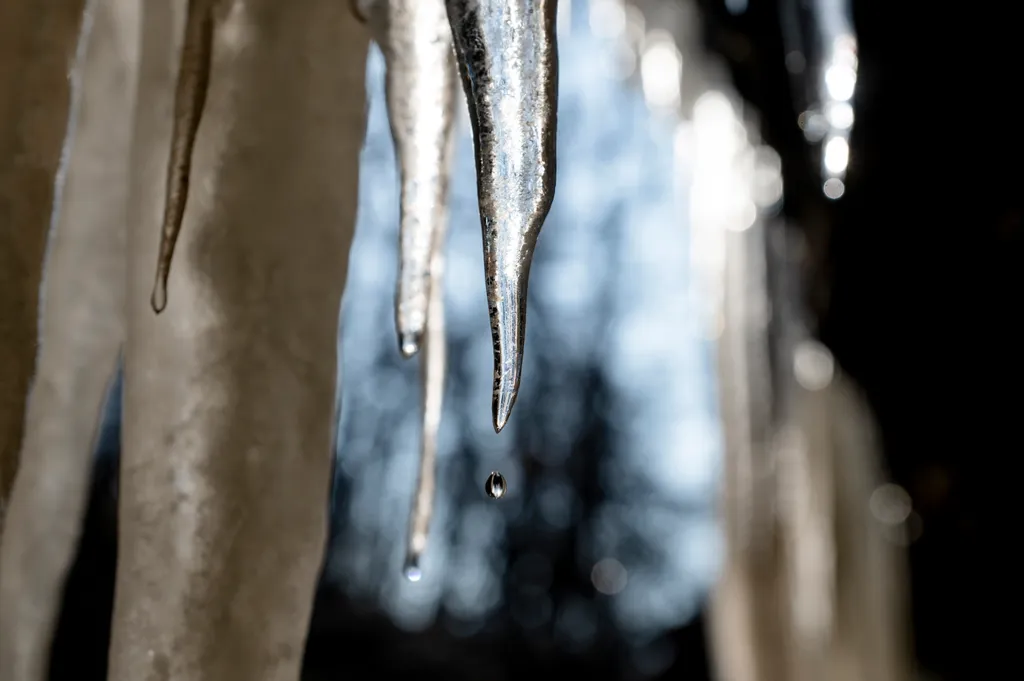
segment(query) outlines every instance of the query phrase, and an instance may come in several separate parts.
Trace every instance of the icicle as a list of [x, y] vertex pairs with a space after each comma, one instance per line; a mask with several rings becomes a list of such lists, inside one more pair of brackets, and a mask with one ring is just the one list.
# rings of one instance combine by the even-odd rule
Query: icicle
[[447, 210], [448, 189], [452, 160], [455, 108], [459, 92], [452, 37], [443, 0], [353, 0], [353, 12], [368, 23], [386, 61], [386, 103], [401, 178], [400, 263], [396, 302], [396, 322], [401, 353], [408, 358], [425, 346], [421, 369], [423, 388], [423, 418], [419, 476], [411, 513], [405, 575], [411, 581], [418, 581], [423, 574], [419, 562], [425, 550], [436, 489], [436, 451], [442, 408], [446, 361], [443, 297], [444, 247], [448, 215]]
[[528, 278], [536, 241], [554, 197], [555, 181], [558, 67], [556, 37], [557, 0], [445, 0], [469, 109], [475, 146], [478, 194], [483, 234], [486, 284], [495, 360], [494, 393], [492, 407], [495, 430], [500, 432], [508, 419], [519, 388], [524, 345]]
[[405, 576], [421, 575], [420, 559], [426, 548], [436, 489], [436, 465], [437, 443], [442, 412], [446, 365], [446, 352], [443, 273], [444, 267], [443, 239], [435, 243], [431, 256], [428, 288], [429, 301], [423, 346], [425, 351], [422, 358], [423, 417], [419, 479], [410, 517], [408, 546], [405, 567]]
[[189, 0], [184, 40], [174, 102], [174, 120], [166, 189], [165, 208], [154, 288], [151, 298], [152, 309], [158, 314], [165, 309], [167, 302], [167, 286], [170, 268], [188, 197], [191, 157], [206, 99], [210, 75], [213, 32], [212, 0]]
[[407, 358], [418, 351], [428, 315], [429, 281], [433, 243], [445, 220], [452, 155], [455, 109], [459, 88], [450, 29], [443, 0], [357, 0], [354, 6], [355, 14], [366, 18], [386, 60], [386, 99], [391, 130], [401, 178], [400, 247], [399, 277], [396, 295], [396, 322], [400, 351]]

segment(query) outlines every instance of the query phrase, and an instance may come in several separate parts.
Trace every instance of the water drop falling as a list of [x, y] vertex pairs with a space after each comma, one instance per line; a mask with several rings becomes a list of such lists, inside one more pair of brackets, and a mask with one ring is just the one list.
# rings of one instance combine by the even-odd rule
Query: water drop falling
[[505, 478], [498, 472], [491, 472], [486, 481], [485, 488], [487, 495], [493, 499], [499, 499], [503, 497], [507, 490], [507, 484]]

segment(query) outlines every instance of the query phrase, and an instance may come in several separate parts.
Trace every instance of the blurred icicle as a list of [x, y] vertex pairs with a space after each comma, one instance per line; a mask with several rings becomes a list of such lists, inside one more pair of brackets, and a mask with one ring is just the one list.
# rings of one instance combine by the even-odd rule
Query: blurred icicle
[[[907, 681], [911, 666], [906, 605], [905, 551], [886, 538], [887, 529], [868, 511], [868, 500], [884, 477], [868, 408], [822, 346], [809, 342], [797, 278], [800, 263], [773, 238], [749, 200], [757, 202], [756, 176], [743, 160], [755, 157], [752, 129], [737, 112], [737, 101], [715, 58], [700, 47], [697, 10], [693, 2], [653, 3], [630, 1], [626, 13], [638, 13], [646, 35], [667, 29], [685, 63], [679, 110], [684, 147], [677, 138], [677, 152], [688, 168], [682, 179], [690, 211], [690, 237], [696, 288], [711, 310], [708, 321], [717, 340], [720, 407], [725, 452], [720, 510], [725, 534], [725, 556], [720, 578], [711, 600], [710, 639], [718, 681]], [[849, 0], [814, 0], [812, 13], [827, 54], [812, 65], [818, 77], [811, 98], [827, 103], [826, 193], [833, 199], [841, 195], [845, 161], [841, 156], [853, 120], [849, 103], [856, 80], [856, 40], [849, 22]], [[790, 50], [800, 51], [787, 30]]]
[[386, 64], [386, 100], [389, 120], [401, 181], [399, 270], [395, 315], [400, 351], [406, 358], [416, 354], [427, 323], [432, 253], [444, 234], [452, 161], [455, 116], [459, 90], [459, 80], [453, 49], [453, 41], [444, 0], [355, 0], [353, 7], [356, 14], [368, 21], [375, 40], [381, 48]]
[[[837, 371], [830, 382], [820, 389], [797, 386], [792, 397], [792, 422], [802, 433], [806, 446], [803, 464], [809, 489], [802, 494], [813, 498], [800, 515], [800, 504], [793, 504], [790, 510], [798, 512], [779, 519], [791, 591], [793, 667], [789, 677], [795, 681], [817, 681], [825, 678], [837, 681], [906, 681], [910, 676], [905, 577], [905, 551], [886, 536], [883, 524], [868, 511], [872, 492], [884, 483], [874, 425], [862, 397], [842, 373]], [[825, 608], [815, 608], [813, 600], [825, 598]], [[806, 513], [818, 514], [809, 520]]]
[[405, 576], [415, 582], [422, 576], [420, 561], [426, 547], [436, 491], [437, 440], [441, 418], [446, 364], [443, 273], [449, 185], [453, 155], [455, 109], [459, 91], [452, 36], [444, 0], [354, 0], [352, 7], [357, 16], [367, 21], [385, 59], [387, 111], [401, 178], [400, 240], [400, 261], [395, 313], [400, 349], [405, 358], [417, 353], [422, 343], [427, 349], [422, 361], [423, 413], [419, 475], [410, 517]]
[[[869, 499], [884, 477], [873, 424], [865, 403], [836, 366], [828, 350], [808, 338], [801, 316], [798, 287], [793, 284], [795, 263], [766, 245], [763, 224], [726, 236], [723, 302], [725, 325], [719, 344], [723, 426], [727, 437], [723, 497], [727, 547], [723, 572], [712, 601], [712, 644], [719, 681], [907, 681], [910, 669], [903, 549], [887, 539], [885, 526], [869, 512]], [[770, 321], [756, 314], [762, 297], [769, 302]], [[777, 347], [775, 355], [768, 352], [769, 336]]]
[[424, 353], [421, 361], [423, 408], [420, 466], [418, 482], [410, 516], [408, 545], [405, 566], [405, 575], [411, 579], [417, 578], [421, 574], [420, 559], [426, 549], [436, 490], [437, 454], [439, 430], [442, 414], [446, 367], [446, 347], [443, 276], [444, 272], [444, 250], [440, 246], [434, 249], [430, 265], [429, 300], [425, 335], [423, 342]]

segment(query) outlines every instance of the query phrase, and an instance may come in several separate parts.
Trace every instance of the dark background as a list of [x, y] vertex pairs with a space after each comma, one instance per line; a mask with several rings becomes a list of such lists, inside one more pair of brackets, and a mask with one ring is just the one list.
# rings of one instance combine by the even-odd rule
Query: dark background
[[[1016, 588], [1015, 533], [1007, 527], [1018, 483], [1006, 465], [1019, 456], [1020, 367], [1021, 211], [1020, 25], [1012, 16], [1014, 3], [852, 2], [860, 60], [846, 195], [832, 202], [821, 193], [820, 148], [808, 144], [797, 124], [802, 85], [786, 69], [779, 1], [752, 1], [744, 13], [732, 14], [718, 0], [700, 0], [705, 46], [727, 59], [738, 91], [760, 113], [762, 137], [783, 157], [786, 216], [807, 234], [812, 253], [805, 280], [806, 297], [823, 339], [845, 369], [863, 386], [882, 428], [885, 460], [894, 481], [909, 491], [927, 529], [910, 548], [912, 604], [917, 656], [923, 668], [944, 681], [991, 678], [1013, 669]], [[563, 672], [597, 678], [641, 678], [637, 665], [622, 664], [623, 648], [605, 610], [598, 608], [602, 644], [581, 653], [568, 651], [543, 633], [525, 631], [499, 616], [482, 634], [460, 638], [440, 624], [415, 635], [404, 632], [371, 607], [325, 586], [319, 595], [307, 655], [307, 679], [393, 677], [488, 679]], [[101, 678], [105, 665], [115, 558], [115, 464], [110, 457], [101, 457], [81, 551], [68, 585], [65, 608], [54, 650], [52, 679]], [[609, 439], [600, 404], [608, 392], [599, 370], [576, 375], [587, 416], [572, 447], [573, 479], [582, 498], [601, 494], [594, 467]], [[708, 678], [702, 616], [646, 647], [671, 646], [673, 663], [656, 678]], [[552, 548], [553, 592], [583, 592], [600, 601], [589, 582], [556, 547]], [[507, 540], [510, 565], [518, 550], [536, 540], [526, 527]], [[543, 446], [543, 434], [524, 435], [524, 449]], [[520, 399], [516, 417], [531, 423], [530, 403]]]
[[1006, 607], [1017, 591], [1009, 516], [1016, 513], [1017, 477], [1003, 473], [1020, 446], [1020, 324], [1022, 281], [1021, 223], [1020, 38], [1014, 32], [1009, 5], [998, 3], [851, 2], [859, 47], [859, 69], [846, 195], [836, 203], [822, 197], [816, 162], [793, 118], [792, 95], [778, 23], [779, 2], [753, 2], [746, 14], [733, 18], [718, 1], [703, 0], [708, 44], [728, 56], [739, 90], [762, 112], [764, 137], [783, 157], [787, 211], [807, 233], [819, 263], [808, 282], [809, 297], [821, 320], [821, 336], [844, 368], [861, 383], [881, 425], [886, 461], [894, 481], [908, 489], [928, 529], [910, 548], [913, 618], [919, 662], [943, 679], [978, 679], [1005, 674], [1013, 647], [1007, 643]]

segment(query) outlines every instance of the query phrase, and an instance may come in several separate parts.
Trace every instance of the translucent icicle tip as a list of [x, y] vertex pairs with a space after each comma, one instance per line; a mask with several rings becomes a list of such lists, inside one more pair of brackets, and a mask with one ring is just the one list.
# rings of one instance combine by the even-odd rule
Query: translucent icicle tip
[[406, 561], [406, 562], [403, 568], [403, 576], [409, 581], [415, 583], [420, 581], [423, 575], [421, 568], [419, 566], [418, 561], [414, 558]]

